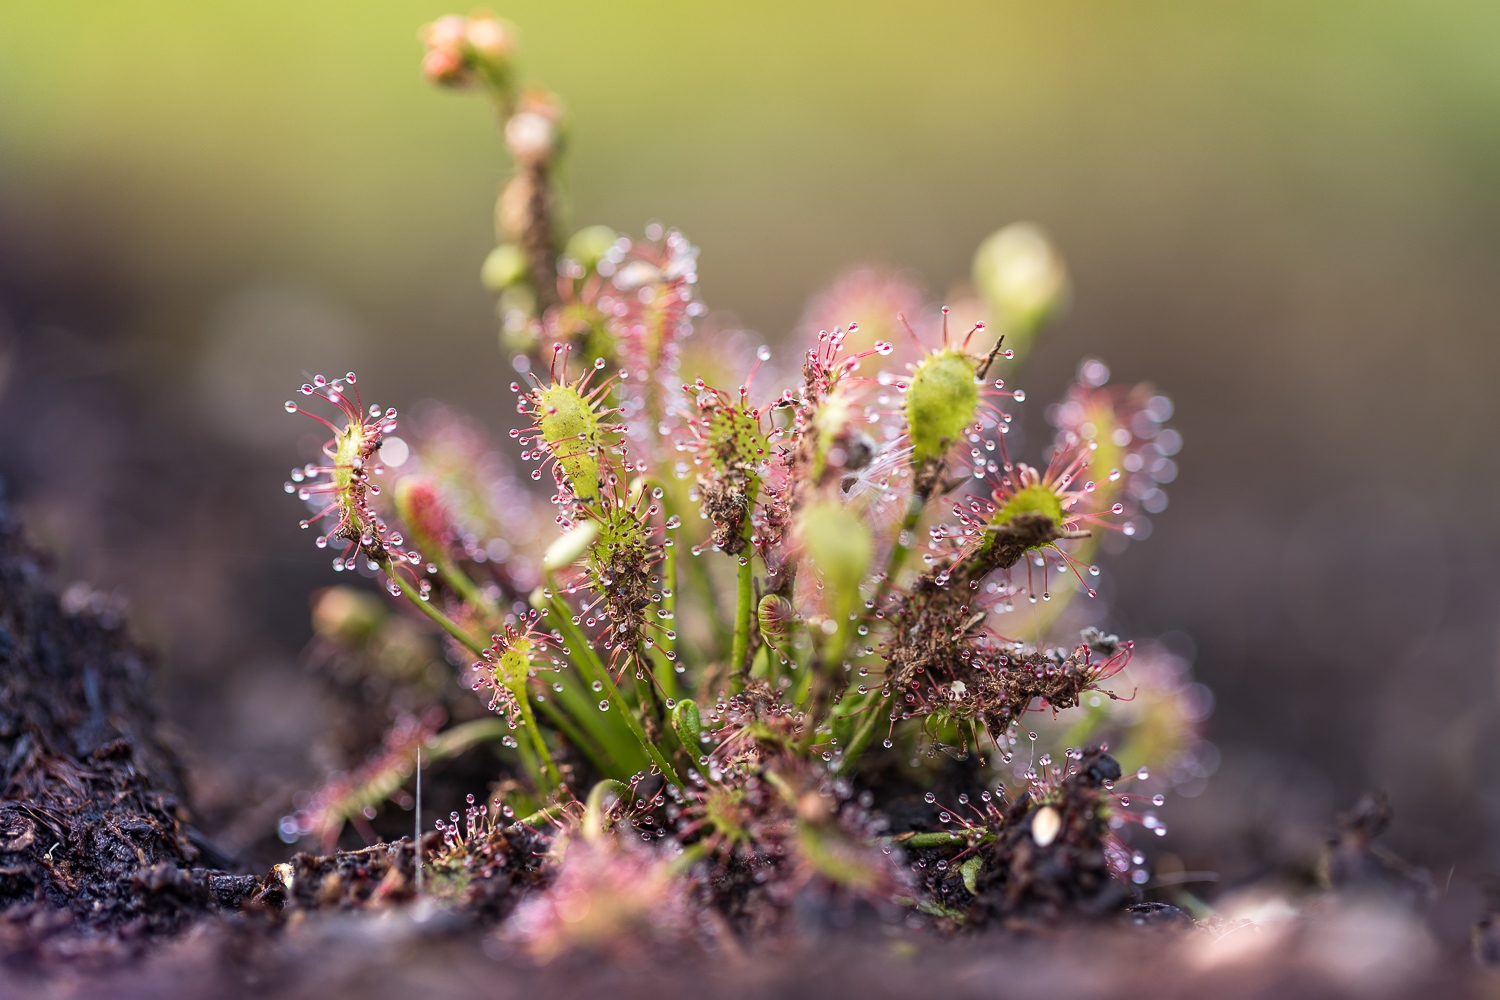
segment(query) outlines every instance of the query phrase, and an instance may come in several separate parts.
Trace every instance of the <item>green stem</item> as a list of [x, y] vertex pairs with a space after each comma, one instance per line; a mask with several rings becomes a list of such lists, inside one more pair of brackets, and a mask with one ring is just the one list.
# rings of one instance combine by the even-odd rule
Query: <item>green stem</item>
[[648, 756], [661, 772], [666, 780], [678, 787], [683, 787], [682, 781], [668, 761], [649, 739], [640, 724], [625, 702], [623, 696], [615, 684], [607, 669], [600, 671], [599, 677], [603, 682], [607, 693], [617, 707], [625, 721]]
[[387, 561], [382, 567], [389, 578], [395, 581], [404, 595], [425, 614], [461, 643], [477, 655], [483, 657], [487, 647], [470, 635], [465, 630], [432, 604], [429, 600], [424, 600], [416, 589], [401, 575], [395, 572], [391, 563]]
[[515, 741], [515, 750], [520, 757], [525, 770], [538, 790], [542, 789], [545, 782], [544, 773], [529, 739]]
[[[663, 652], [672, 656], [662, 656], [667, 662], [667, 667], [660, 682], [668, 697], [676, 697], [675, 663], [677, 654], [676, 633], [676, 597], [677, 585], [676, 576], [678, 541], [678, 529], [669, 530], [663, 558], [663, 600], [662, 607], [671, 637], [664, 636], [662, 642], [658, 643]], [[671, 508], [667, 506], [669, 517]]]
[[[968, 846], [974, 844], [975, 840], [963, 834], [938, 831], [917, 833], [905, 838], [897, 837], [895, 841], [907, 847], [919, 849], [937, 848], [947, 846]], [[979, 843], [992, 838], [988, 835], [980, 835]]]
[[571, 717], [560, 709], [550, 700], [542, 700], [538, 697], [536, 704], [558, 730], [575, 746], [580, 750], [601, 773], [609, 773], [608, 755], [591, 736], [583, 731]]
[[576, 659], [593, 675], [590, 679], [600, 681], [605, 692], [652, 762], [659, 768], [666, 779], [675, 786], [682, 787], [682, 782], [671, 765], [647, 737], [639, 722], [630, 711], [610, 674], [572, 620], [571, 610], [561, 596], [561, 592], [549, 573], [547, 584], [552, 593], [552, 609], [560, 618], [560, 626], [570, 647], [575, 651]]
[[[432, 605], [430, 600], [423, 600], [421, 596], [404, 577], [394, 572], [391, 564], [387, 561], [385, 568], [388, 576], [396, 582], [405, 596], [431, 618], [477, 655], [483, 656], [486, 648], [446, 615]], [[538, 777], [544, 771], [554, 790], [562, 783], [553, 760], [542, 739], [527, 697], [527, 691], [523, 688], [517, 697], [524, 723], [528, 727], [540, 768], [535, 767], [535, 761], [527, 760]], [[523, 757], [529, 758], [530, 754], [523, 753]]]
[[[718, 588], [706, 564], [706, 560], [698, 556], [686, 560], [687, 573], [694, 578], [694, 587], [704, 604], [703, 610], [710, 623], [715, 648], [710, 652], [713, 658], [723, 656], [722, 637], [727, 630], [722, 616]], [[701, 657], [697, 662], [701, 663]]]
[[515, 692], [522, 716], [523, 724], [527, 730], [536, 755], [551, 786], [546, 791], [551, 793], [561, 786], [562, 782], [554, 761], [544, 741], [529, 702], [528, 692], [523, 681], [520, 692]]
[[906, 515], [898, 532], [895, 543], [889, 556], [884, 576], [878, 588], [874, 603], [877, 611], [883, 610], [883, 605], [911, 550], [910, 537], [915, 530], [925, 508], [925, 499], [913, 494]]
[[500, 618], [499, 609], [485, 597], [476, 584], [454, 563], [444, 554], [435, 561], [441, 578], [468, 603], [484, 615], [486, 619], [493, 622]]
[[752, 557], [747, 550], [743, 556], [738, 575], [738, 592], [735, 627], [730, 659], [730, 665], [733, 690], [737, 692], [744, 689], [751, 622], [753, 615], [753, 572]]
[[[593, 679], [605, 671], [592, 647], [573, 620], [571, 610], [562, 598], [554, 577], [549, 573], [546, 578], [550, 612], [559, 616], [558, 626], [574, 664], [583, 680]], [[569, 702], [572, 712], [620, 768], [629, 764], [622, 750], [632, 744], [630, 739], [610, 730], [615, 728], [606, 721], [606, 717], [593, 708], [591, 695], [570, 685], [565, 686], [562, 697]]]
[[[888, 560], [885, 572], [874, 599], [876, 611], [883, 611], [885, 602], [911, 550], [910, 537], [916, 529], [925, 508], [925, 498], [913, 495]], [[848, 773], [855, 760], [871, 740], [886, 703], [885, 695], [872, 691], [865, 699], [868, 705], [868, 713], [845, 748], [840, 768], [840, 773]]]
[[855, 761], [872, 739], [881, 717], [885, 713], [886, 697], [878, 691], [872, 691], [868, 697], [870, 702], [865, 710], [867, 714], [844, 749], [839, 768], [840, 773], [848, 773]]

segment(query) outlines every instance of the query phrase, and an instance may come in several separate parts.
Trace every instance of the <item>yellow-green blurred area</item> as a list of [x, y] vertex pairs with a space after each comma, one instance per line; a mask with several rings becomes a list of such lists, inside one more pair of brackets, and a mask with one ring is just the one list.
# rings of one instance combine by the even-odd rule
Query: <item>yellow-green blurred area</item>
[[[1217, 846], [1255, 836], [1263, 857], [1294, 856], [1365, 786], [1394, 791], [1400, 842], [1425, 861], [1479, 866], [1500, 856], [1500, 783], [1483, 736], [1496, 731], [1500, 536], [1485, 508], [1500, 486], [1493, 436], [1500, 407], [1500, 7], [1485, 2], [587, 3], [553, 0], [496, 7], [520, 27], [522, 73], [559, 91], [568, 107], [565, 181], [570, 225], [678, 225], [701, 249], [702, 294], [795, 360], [788, 336], [809, 296], [852, 263], [883, 262], [923, 273], [936, 300], [966, 278], [975, 246], [1000, 225], [1026, 218], [1046, 228], [1070, 264], [1071, 312], [1037, 347], [1024, 374], [1033, 449], [1045, 438], [1040, 414], [1085, 355], [1103, 356], [1120, 380], [1151, 379], [1176, 401], [1181, 477], [1149, 540], [1107, 563], [1104, 600], [1122, 633], [1173, 634], [1217, 699], [1210, 730], [1225, 759], [1207, 794], [1170, 812], [1175, 831]], [[0, 401], [0, 468], [38, 536], [61, 552], [61, 569], [128, 594], [137, 626], [167, 650], [164, 683], [173, 716], [211, 755], [235, 752], [258, 776], [288, 769], [317, 718], [297, 660], [311, 588], [332, 582], [280, 486], [303, 432], [280, 407], [305, 372], [358, 370], [362, 389], [384, 406], [437, 396], [486, 420], [500, 439], [515, 414], [480, 264], [493, 242], [492, 201], [509, 168], [486, 101], [422, 81], [417, 26], [451, 9], [442, 3], [0, 1], [0, 342], [11, 378]]]
[[[563, 94], [570, 112], [571, 217], [635, 231], [650, 217], [680, 226], [704, 247], [704, 294], [768, 335], [788, 327], [806, 296], [847, 263], [871, 258], [919, 268], [939, 287], [963, 275], [976, 242], [1004, 220], [1033, 217], [1052, 230], [1077, 270], [1081, 322], [1119, 323], [1091, 306], [1114, 295], [1200, 297], [1209, 282], [1245, 290], [1234, 311], [1273, 312], [1291, 295], [1320, 307], [1352, 269], [1422, 285], [1434, 301], [1407, 304], [1410, 325], [1440, 323], [1438, 281], [1456, 283], [1493, 226], [1500, 65], [1493, 57], [1500, 14], [1487, 4], [706, 4], [552, 3], [507, 5], [523, 33], [525, 71]], [[377, 369], [403, 371], [441, 345], [479, 355], [486, 300], [473, 275], [490, 241], [489, 202], [506, 166], [484, 102], [434, 90], [417, 74], [416, 26], [447, 9], [433, 3], [65, 3], [10, 0], [0, 11], [0, 156], [22, 213], [54, 213], [80, 227], [76, 239], [123, 261], [128, 277], [162, 298], [161, 313], [142, 318], [141, 340], [173, 346], [165, 364], [186, 364], [214, 294], [270, 276], [293, 279], [339, 301], [365, 326]], [[1236, 354], [1297, 349], [1301, 363], [1335, 361], [1311, 328], [1293, 337], [1268, 331]], [[1231, 315], [1218, 314], [1179, 349], [1229, 353]], [[437, 371], [422, 371], [423, 388], [442, 384]], [[1370, 349], [1397, 347], [1371, 330]], [[1298, 323], [1337, 322], [1297, 310]]]

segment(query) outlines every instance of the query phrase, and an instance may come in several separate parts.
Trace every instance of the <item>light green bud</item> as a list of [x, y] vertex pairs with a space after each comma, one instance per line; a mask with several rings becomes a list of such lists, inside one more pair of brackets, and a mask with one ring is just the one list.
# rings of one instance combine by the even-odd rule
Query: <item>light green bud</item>
[[845, 618], [852, 607], [873, 556], [874, 545], [866, 520], [836, 501], [820, 501], [806, 507], [800, 517], [799, 536], [805, 552], [815, 566], [829, 594], [830, 602], [834, 612]]
[[500, 292], [524, 280], [528, 272], [528, 263], [525, 253], [519, 245], [512, 243], [505, 243], [499, 245], [488, 254], [481, 268], [481, 280], [485, 287], [494, 292]]
[[544, 572], [552, 572], [572, 564], [582, 557], [598, 536], [599, 526], [597, 522], [590, 520], [585, 520], [559, 537], [547, 550], [543, 559]]
[[984, 241], [975, 254], [972, 270], [974, 284], [989, 305], [995, 326], [1006, 336], [1006, 347], [1020, 357], [1028, 349], [1040, 325], [1061, 310], [1067, 297], [1067, 274], [1064, 262], [1041, 229], [1031, 223], [1016, 223], [999, 230]]
[[323, 591], [317, 598], [313, 606], [312, 619], [314, 630], [320, 635], [347, 645], [362, 643], [372, 637], [387, 615], [386, 609], [379, 599], [366, 592], [347, 587], [332, 587]]
[[788, 635], [796, 618], [796, 610], [790, 601], [776, 594], [765, 594], [758, 605], [758, 621], [761, 632], [770, 639], [782, 639]]
[[564, 250], [564, 255], [577, 261], [589, 270], [593, 270], [618, 240], [618, 234], [608, 226], [596, 225], [579, 230], [569, 239]]

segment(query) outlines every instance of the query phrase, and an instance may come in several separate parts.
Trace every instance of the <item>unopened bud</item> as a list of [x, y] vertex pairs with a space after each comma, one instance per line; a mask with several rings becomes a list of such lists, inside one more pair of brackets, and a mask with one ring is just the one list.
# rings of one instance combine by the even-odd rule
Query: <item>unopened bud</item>
[[518, 163], [532, 166], [545, 162], [551, 157], [556, 140], [556, 127], [550, 119], [539, 113], [528, 111], [523, 111], [511, 116], [505, 127], [505, 138], [508, 149]]
[[347, 587], [332, 587], [324, 590], [316, 596], [312, 611], [312, 625], [318, 635], [345, 645], [353, 645], [369, 640], [386, 616], [386, 610], [378, 598], [366, 592]]
[[465, 79], [465, 64], [461, 54], [455, 50], [443, 49], [432, 49], [424, 57], [422, 63], [422, 73], [430, 82], [448, 85], [461, 84]]
[[528, 262], [525, 254], [521, 247], [513, 243], [504, 243], [492, 250], [486, 258], [481, 269], [481, 281], [490, 291], [501, 292], [527, 278]]
[[452, 522], [437, 485], [423, 476], [407, 476], [399, 480], [394, 490], [394, 499], [397, 512], [408, 530], [411, 542], [428, 558], [435, 558], [445, 554], [446, 544], [443, 540]]
[[435, 83], [453, 85], [465, 83], [468, 79], [467, 66], [464, 49], [468, 19], [457, 15], [448, 15], [424, 26], [418, 34], [427, 48], [422, 65], [423, 75]]
[[492, 16], [477, 16], [469, 19], [464, 38], [473, 54], [496, 68], [504, 68], [517, 50], [517, 37], [513, 26], [508, 22]]
[[419, 32], [419, 37], [430, 49], [460, 49], [465, 41], [469, 19], [461, 15], [446, 15], [422, 27]]
[[974, 284], [989, 304], [996, 326], [1006, 335], [1006, 346], [1020, 356], [1029, 346], [1039, 326], [1062, 308], [1066, 298], [1067, 276], [1064, 262], [1041, 229], [1030, 223], [1016, 223], [999, 230], [984, 241], [976, 252], [972, 269]]
[[618, 240], [618, 234], [608, 226], [594, 225], [577, 231], [567, 242], [564, 254], [581, 264], [587, 270], [594, 270]]
[[815, 566], [834, 604], [836, 612], [847, 613], [844, 605], [852, 605], [873, 555], [873, 541], [866, 521], [844, 505], [834, 501], [822, 501], [807, 506], [800, 516], [798, 533], [804, 550]]
[[559, 537], [547, 550], [543, 559], [543, 569], [549, 573], [572, 564], [582, 557], [598, 536], [599, 526], [597, 522], [590, 520], [585, 520]]

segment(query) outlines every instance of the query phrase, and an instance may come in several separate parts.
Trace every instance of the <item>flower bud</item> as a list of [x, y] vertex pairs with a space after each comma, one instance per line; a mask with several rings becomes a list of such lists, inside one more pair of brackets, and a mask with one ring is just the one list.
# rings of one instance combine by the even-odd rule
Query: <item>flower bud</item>
[[468, 82], [468, 67], [464, 49], [468, 19], [457, 15], [448, 15], [424, 26], [419, 32], [419, 36], [427, 48], [422, 65], [423, 74], [435, 84], [458, 85]]
[[429, 559], [442, 557], [446, 552], [446, 544], [443, 540], [452, 522], [436, 484], [423, 476], [407, 476], [398, 481], [394, 490], [394, 500], [397, 511], [408, 531], [411, 542]]
[[596, 521], [587, 520], [580, 523], [553, 542], [544, 555], [543, 562], [543, 569], [549, 573], [574, 563], [585, 553], [598, 537], [600, 527]]
[[469, 19], [461, 15], [446, 15], [422, 27], [419, 33], [421, 40], [429, 47], [435, 49], [460, 49], [465, 41]]
[[521, 247], [514, 243], [503, 243], [489, 253], [481, 267], [481, 282], [490, 290], [498, 293], [524, 280], [528, 271], [528, 262], [525, 254]]
[[531, 111], [522, 111], [512, 116], [505, 126], [505, 140], [510, 153], [518, 163], [533, 166], [546, 162], [552, 156], [557, 136], [556, 127], [553, 122], [542, 114]]
[[508, 69], [508, 64], [518, 48], [515, 28], [508, 22], [496, 17], [484, 15], [470, 18], [464, 35], [464, 39], [473, 55], [494, 69], [501, 70]]
[[987, 301], [996, 324], [1006, 337], [1006, 346], [1020, 356], [1029, 346], [1039, 326], [1061, 308], [1066, 298], [1067, 276], [1064, 263], [1041, 229], [1029, 223], [1016, 223], [999, 230], [983, 242], [976, 252], [972, 270], [974, 284]]
[[371, 638], [386, 616], [386, 610], [379, 599], [366, 592], [347, 587], [330, 587], [318, 594], [312, 609], [312, 623], [316, 634], [344, 645], [356, 645]]
[[692, 699], [682, 699], [672, 710], [672, 725], [681, 743], [690, 756], [696, 757], [700, 752], [701, 737], [703, 730], [699, 708]]
[[579, 230], [569, 239], [564, 250], [565, 255], [577, 261], [587, 270], [594, 270], [618, 240], [618, 234], [608, 226], [596, 225]]
[[913, 451], [913, 463], [919, 465], [934, 459], [940, 459], [974, 419], [979, 397], [975, 362], [967, 354], [950, 348], [930, 353], [917, 366], [906, 395], [905, 408]]
[[800, 516], [798, 534], [804, 551], [818, 571], [836, 613], [848, 614], [845, 604], [851, 607], [873, 556], [873, 541], [866, 521], [844, 505], [834, 501], [821, 501], [809, 505]]
[[430, 82], [447, 85], [458, 85], [465, 81], [465, 63], [460, 52], [450, 49], [431, 49], [424, 57], [422, 63], [422, 73]]

